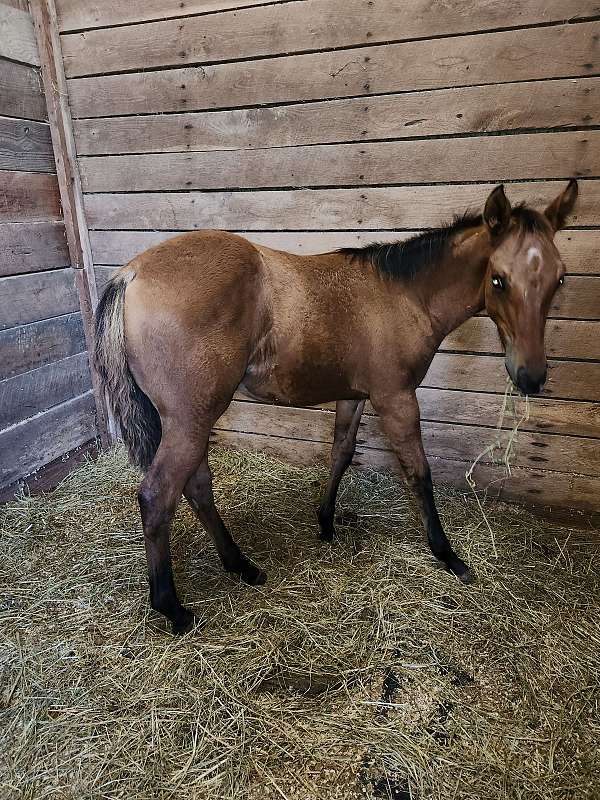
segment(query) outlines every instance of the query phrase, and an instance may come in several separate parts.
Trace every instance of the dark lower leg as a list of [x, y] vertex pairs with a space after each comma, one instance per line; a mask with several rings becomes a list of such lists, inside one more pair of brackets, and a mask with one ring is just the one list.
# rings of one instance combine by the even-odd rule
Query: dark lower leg
[[449, 570], [455, 574], [465, 583], [471, 582], [472, 577], [468, 567], [454, 552], [440, 521], [435, 503], [431, 475], [428, 468], [426, 474], [422, 479], [414, 482], [413, 487], [420, 502], [422, 518], [431, 550], [435, 557], [445, 563]]
[[244, 555], [223, 522], [216, 507], [212, 490], [212, 478], [206, 456], [195, 473], [188, 481], [184, 490], [185, 496], [202, 524], [213, 540], [225, 570], [239, 575], [246, 582], [253, 585], [263, 584], [266, 579], [266, 575]]
[[471, 582], [471, 576], [467, 565], [455, 555], [441, 524], [435, 504], [431, 474], [422, 443], [419, 408], [415, 393], [412, 389], [400, 390], [394, 396], [386, 388], [379, 399], [372, 397], [373, 405], [380, 415], [385, 430], [389, 437], [400, 464], [406, 482], [413, 490], [419, 503], [421, 516], [433, 554], [464, 582]]
[[365, 401], [339, 401], [336, 405], [336, 416], [331, 471], [325, 495], [318, 512], [319, 525], [321, 530], [320, 538], [325, 541], [332, 541], [335, 533], [334, 523], [335, 507], [337, 494], [342, 477], [352, 461], [356, 446], [356, 437], [361, 417], [364, 409]]
[[150, 590], [150, 601], [152, 608], [166, 616], [171, 621], [174, 633], [184, 632], [192, 626], [194, 618], [191, 612], [183, 607], [177, 595], [173, 577], [170, 547], [170, 526], [178, 499], [170, 487], [160, 480], [160, 475], [150, 472], [142, 484], [138, 496], [144, 532]]

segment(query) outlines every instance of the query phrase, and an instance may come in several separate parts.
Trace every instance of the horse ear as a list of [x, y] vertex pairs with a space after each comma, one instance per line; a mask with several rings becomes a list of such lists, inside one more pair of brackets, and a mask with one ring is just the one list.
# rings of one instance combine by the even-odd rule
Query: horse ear
[[545, 210], [545, 214], [555, 232], [561, 229], [565, 226], [567, 218], [573, 210], [578, 196], [578, 184], [575, 179], [571, 179], [563, 192], [555, 198]]
[[511, 212], [511, 206], [505, 194], [503, 185], [501, 184], [494, 189], [487, 198], [483, 214], [484, 221], [491, 233], [496, 236], [500, 234], [506, 230], [510, 222]]

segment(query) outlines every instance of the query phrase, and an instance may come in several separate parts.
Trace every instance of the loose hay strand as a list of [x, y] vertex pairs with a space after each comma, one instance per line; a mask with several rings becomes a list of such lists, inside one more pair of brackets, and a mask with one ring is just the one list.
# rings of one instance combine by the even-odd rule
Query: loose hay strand
[[341, 527], [334, 549], [317, 542], [314, 509], [327, 476], [324, 468], [295, 467], [263, 455], [216, 449], [211, 457], [217, 504], [240, 544], [268, 573], [269, 583], [260, 589], [243, 586], [223, 573], [211, 542], [183, 503], [173, 529], [173, 558], [180, 595], [205, 623], [179, 640], [172, 637], [159, 617], [148, 611], [143, 540], [134, 496], [139, 478], [118, 449], [81, 468], [48, 497], [24, 498], [2, 509], [3, 558], [0, 564], [0, 796], [4, 800], [40, 799], [215, 800], [354, 800], [358, 798], [492, 800], [592, 800], [600, 796], [599, 562], [597, 545], [501, 503], [485, 503], [492, 539], [478, 521], [478, 506], [468, 494], [440, 489], [439, 505], [444, 524], [461, 552], [467, 549], [480, 583], [467, 589], [434, 563], [407, 497], [394, 475], [372, 471], [351, 472], [340, 489], [340, 507], [360, 513], [356, 527]]
[[[496, 427], [496, 435], [492, 443], [485, 448], [475, 459], [464, 475], [474, 497], [481, 515], [489, 532], [494, 555], [498, 557], [493, 531], [478, 493], [475, 479], [473, 473], [480, 461], [488, 455], [492, 456], [492, 463], [503, 466], [505, 473], [486, 486], [486, 494], [491, 485], [502, 481], [507, 477], [512, 477], [511, 462], [516, 444], [518, 432], [522, 424], [528, 421], [530, 416], [529, 397], [525, 396], [523, 413], [518, 417], [516, 411], [516, 402], [513, 383], [511, 377], [507, 376], [502, 405]], [[513, 423], [512, 427], [508, 433], [506, 444], [502, 445], [501, 437], [504, 429], [504, 423], [509, 405]], [[494, 461], [493, 456], [496, 450], [503, 450], [500, 461]]]

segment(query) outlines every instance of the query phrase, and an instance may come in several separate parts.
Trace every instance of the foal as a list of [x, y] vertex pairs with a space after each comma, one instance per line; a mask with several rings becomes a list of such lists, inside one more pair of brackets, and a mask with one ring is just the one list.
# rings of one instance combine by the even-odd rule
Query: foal
[[421, 441], [419, 409], [415, 393], [444, 337], [484, 307], [497, 326], [506, 354], [506, 368], [522, 393], [539, 393], [546, 377], [544, 326], [550, 303], [563, 278], [564, 267], [553, 241], [554, 233], [563, 226], [577, 199], [577, 183], [573, 180], [542, 214], [523, 205], [512, 208], [501, 185], [489, 195], [482, 215], [463, 217], [449, 226], [425, 233], [406, 242], [352, 249], [312, 256], [298, 256], [253, 244], [233, 234], [213, 230], [180, 235], [137, 256], [113, 277], [102, 296], [96, 315], [96, 356], [99, 372], [133, 462], [147, 472], [138, 493], [148, 562], [151, 606], [168, 617], [177, 633], [190, 628], [194, 617], [178, 600], [172, 573], [169, 538], [170, 524], [182, 492], [213, 539], [225, 569], [254, 585], [265, 582], [265, 574], [240, 551], [215, 508], [207, 454], [210, 431], [241, 385], [257, 399], [298, 406], [337, 400], [331, 475], [319, 513], [322, 540], [332, 540], [335, 501], [339, 483], [354, 454], [357, 429], [366, 399], [370, 398], [400, 463], [405, 480], [416, 496], [432, 553], [465, 583], [472, 579], [468, 567], [452, 550], [436, 511], [430, 472]]

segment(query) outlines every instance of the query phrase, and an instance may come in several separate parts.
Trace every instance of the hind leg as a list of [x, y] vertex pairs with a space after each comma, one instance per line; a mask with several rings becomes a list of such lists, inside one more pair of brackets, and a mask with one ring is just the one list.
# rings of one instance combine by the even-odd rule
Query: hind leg
[[318, 512], [319, 525], [321, 530], [319, 538], [324, 541], [332, 541], [335, 533], [334, 522], [335, 505], [338, 490], [342, 477], [352, 461], [356, 446], [356, 437], [361, 417], [364, 409], [365, 401], [337, 401], [336, 408], [335, 429], [332, 456], [331, 472], [325, 495]]
[[194, 474], [186, 483], [184, 493], [186, 498], [195, 512], [198, 518], [213, 540], [225, 570], [239, 575], [243, 581], [252, 585], [259, 585], [265, 583], [266, 575], [244, 555], [226, 527], [215, 505], [212, 487], [212, 477], [205, 452], [200, 465]]
[[182, 605], [177, 595], [173, 577], [170, 546], [170, 531], [171, 523], [185, 484], [196, 469], [205, 447], [198, 449], [189, 438], [180, 434], [176, 435], [167, 430], [163, 430], [163, 438], [151, 466], [140, 487], [138, 497], [143, 526], [150, 590], [150, 601], [152, 608], [169, 618], [174, 633], [184, 633], [192, 627], [194, 620], [192, 613]]

